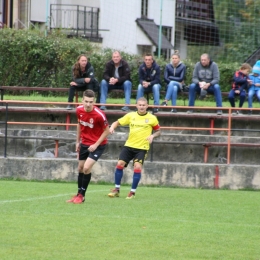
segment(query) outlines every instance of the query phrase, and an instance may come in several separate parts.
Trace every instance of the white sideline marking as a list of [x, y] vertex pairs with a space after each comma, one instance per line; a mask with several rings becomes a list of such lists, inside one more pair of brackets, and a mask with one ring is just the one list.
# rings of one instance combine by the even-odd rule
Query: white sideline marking
[[[52, 196], [37, 197], [25, 199], [8, 200], [3, 200], [1, 201], [0, 199], [0, 204], [8, 203], [19, 202], [33, 201], [38, 200], [42, 200], [56, 198], [66, 196], [71, 196], [74, 194], [70, 193], [66, 193], [68, 194], [59, 194]], [[107, 190], [93, 190], [87, 191], [87, 193], [102, 192], [109, 192], [109, 189], [105, 189]]]

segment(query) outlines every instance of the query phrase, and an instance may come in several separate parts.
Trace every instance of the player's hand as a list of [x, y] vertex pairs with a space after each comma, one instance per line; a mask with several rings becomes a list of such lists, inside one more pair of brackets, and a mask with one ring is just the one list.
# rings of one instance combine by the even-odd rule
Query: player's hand
[[145, 89], [146, 88], [148, 87], [150, 83], [145, 81], [143, 81], [142, 85]]
[[114, 127], [113, 129], [111, 126], [109, 130], [110, 134], [113, 134], [115, 132]]
[[86, 78], [84, 79], [85, 83], [89, 83], [91, 79], [92, 78]]
[[76, 143], [76, 152], [79, 152], [80, 150], [80, 143]]
[[145, 139], [148, 140], [150, 144], [154, 141], [153, 140], [154, 136], [152, 135], [151, 135]]
[[97, 145], [95, 144], [91, 145], [90, 145], [88, 149], [90, 152], [94, 152], [97, 148]]

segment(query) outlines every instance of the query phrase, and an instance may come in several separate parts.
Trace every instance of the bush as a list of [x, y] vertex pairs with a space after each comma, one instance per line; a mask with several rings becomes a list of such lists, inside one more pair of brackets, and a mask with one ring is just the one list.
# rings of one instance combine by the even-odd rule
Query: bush
[[[74, 38], [68, 38], [57, 30], [52, 32], [46, 37], [42, 31], [36, 29], [32, 30], [17, 30], [6, 28], [0, 31], [0, 85], [21, 86], [39, 86], [62, 87], [68, 86], [71, 79], [71, 68], [78, 56], [83, 53], [90, 57], [90, 62], [94, 67], [96, 76], [99, 81], [102, 80], [105, 63], [110, 60], [113, 50], [109, 49], [101, 49], [84, 39]], [[230, 91], [231, 84], [234, 71], [238, 69], [239, 65], [234, 63], [230, 64], [218, 63], [221, 77], [220, 84], [222, 91]], [[138, 69], [143, 60], [142, 56], [136, 55], [132, 55], [125, 52], [121, 52], [123, 59], [127, 60], [131, 69], [131, 76], [133, 83], [133, 88], [136, 89], [139, 83], [138, 74]], [[187, 68], [185, 82], [188, 86], [191, 82], [194, 65], [195, 64], [188, 59], [183, 61]], [[165, 66], [169, 61], [162, 59], [156, 58], [156, 61], [161, 68], [161, 77], [163, 88], [165, 90], [165, 84], [163, 78], [163, 74]]]

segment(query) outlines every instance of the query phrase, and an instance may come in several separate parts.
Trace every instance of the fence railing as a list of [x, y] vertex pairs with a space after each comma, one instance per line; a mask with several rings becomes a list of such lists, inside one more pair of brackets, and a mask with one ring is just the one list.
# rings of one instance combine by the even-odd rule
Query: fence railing
[[[223, 116], [227, 121], [227, 126], [216, 128], [211, 122], [209, 127], [191, 127], [181, 126], [183, 127], [163, 126], [160, 128], [163, 130], [172, 130], [203, 131], [207, 131], [211, 135], [216, 131], [221, 131], [221, 135], [225, 134], [226, 142], [219, 143], [221, 142], [210, 142], [206, 141], [199, 144], [204, 146], [204, 162], [207, 163], [208, 148], [212, 146], [227, 146], [227, 164], [230, 164], [230, 154], [231, 146], [242, 147], [260, 147], [260, 143], [237, 143], [231, 142], [231, 131], [252, 131], [249, 129], [232, 129], [232, 111], [236, 108], [222, 108], [223, 111], [225, 111], [225, 116]], [[6, 158], [7, 142], [7, 125], [41, 125], [45, 126], [47, 125], [66, 126], [71, 126], [75, 127], [76, 124], [70, 123], [67, 119], [66, 123], [60, 123], [38, 122], [18, 122], [8, 121], [9, 104], [15, 104], [13, 103], [32, 105], [39, 107], [42, 105], [65, 105], [69, 103], [65, 102], [45, 102], [23, 101], [10, 101], [4, 100], [0, 102], [0, 103], [5, 104], [5, 109], [6, 110], [2, 109], [3, 113], [5, 110], [5, 120], [0, 122], [5, 125], [5, 150], [4, 155]], [[170, 141], [169, 143], [175, 144], [179, 143], [181, 145], [193, 145], [192, 141], [191, 143], [180, 141]], [[196, 107], [196, 109], [205, 110], [209, 110], [213, 111], [219, 108], [213, 107]], [[29, 105], [28, 112], [33, 113], [42, 112], [39, 110], [34, 110]], [[118, 107], [122, 107], [122, 104], [105, 104], [108, 106]], [[174, 108], [183, 109], [187, 109], [187, 106], [179, 106]], [[151, 147], [151, 162], [153, 159], [153, 147]], [[52, 113], [58, 112], [51, 108], [48, 111], [49, 113], [54, 112]], [[162, 142], [155, 140], [155, 144], [163, 144], [163, 140]], [[64, 110], [64, 115], [68, 114], [68, 111]], [[157, 106], [161, 108], [166, 108], [163, 106]], [[260, 109], [253, 109], [256, 111], [260, 111]], [[212, 113], [213, 117], [216, 117], [216, 115]], [[241, 109], [247, 111], [249, 109]], [[198, 143], [194, 143], [194, 145], [198, 145]], [[116, 114], [116, 111], [112, 113]], [[240, 120], [243, 120], [242, 116]], [[260, 130], [253, 130], [256, 131], [260, 131]], [[200, 115], [203, 117], [203, 114]]]
[[99, 8], [85, 6], [77, 5], [52, 4], [51, 3], [50, 9], [50, 29], [65, 29], [69, 35], [75, 36], [79, 36], [89, 38], [99, 38]]

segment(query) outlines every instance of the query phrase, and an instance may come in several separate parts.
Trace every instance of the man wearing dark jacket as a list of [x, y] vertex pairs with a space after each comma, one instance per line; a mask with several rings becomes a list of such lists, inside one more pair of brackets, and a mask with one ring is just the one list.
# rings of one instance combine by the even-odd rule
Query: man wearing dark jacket
[[[108, 62], [107, 62], [103, 76], [104, 79], [101, 82], [101, 96], [100, 101], [101, 105], [106, 103], [107, 94], [109, 90], [116, 89], [120, 89], [124, 90], [125, 96], [125, 103], [126, 105], [121, 109], [126, 112], [130, 111], [128, 105], [130, 105], [131, 92], [132, 88], [132, 83], [130, 77], [130, 70], [129, 66], [127, 62], [121, 58], [119, 51], [114, 51], [112, 55], [112, 59]], [[104, 105], [99, 108], [102, 110], [106, 110], [106, 107]]]
[[[152, 54], [146, 54], [144, 58], [144, 62], [143, 63], [139, 68], [139, 82], [137, 94], [137, 100], [141, 97], [143, 97], [145, 92], [147, 93], [151, 92], [153, 93], [154, 101], [154, 105], [159, 105], [160, 103], [159, 98], [160, 100], [160, 87], [161, 89], [160, 80], [160, 68], [154, 60]], [[158, 112], [158, 108], [154, 108], [152, 113], [154, 113]]]

